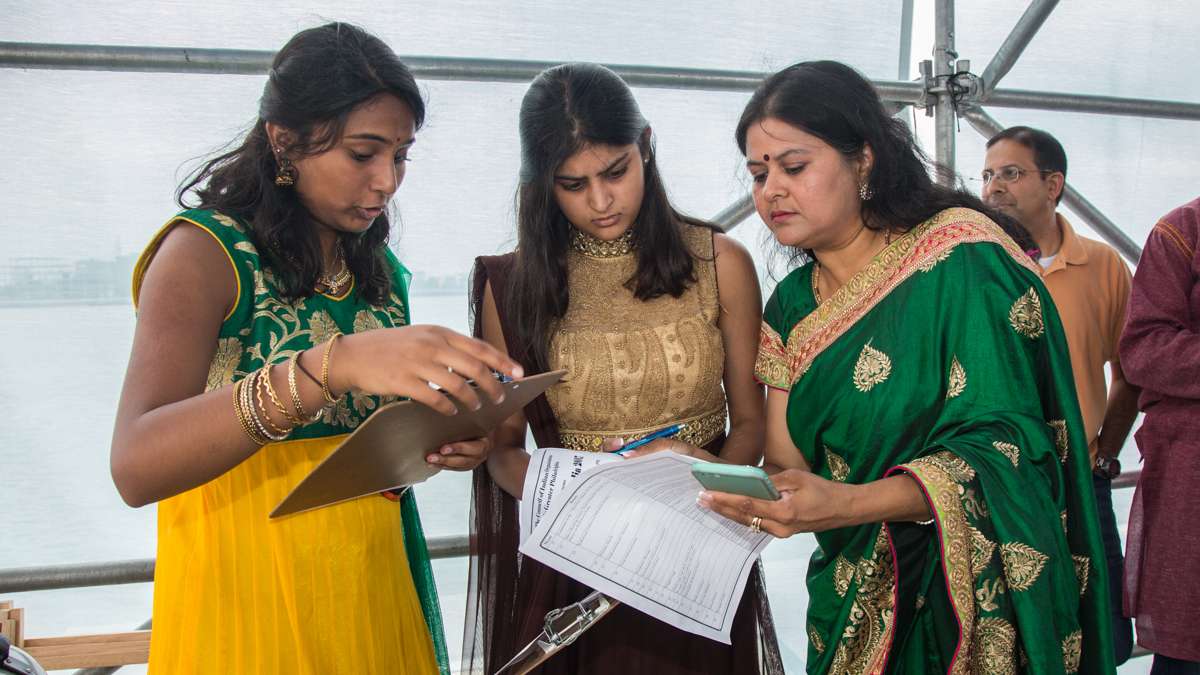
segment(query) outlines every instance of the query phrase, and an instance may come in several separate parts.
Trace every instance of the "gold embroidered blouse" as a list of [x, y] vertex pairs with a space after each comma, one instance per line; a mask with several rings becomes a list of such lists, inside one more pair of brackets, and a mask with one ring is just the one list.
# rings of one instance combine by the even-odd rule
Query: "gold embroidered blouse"
[[636, 253], [622, 240], [607, 244], [577, 232], [568, 256], [570, 305], [550, 343], [550, 367], [569, 371], [563, 382], [547, 391], [548, 401], [557, 419], [564, 447], [599, 451], [603, 437], [621, 437], [628, 441], [677, 422], [688, 426], [678, 437], [697, 446], [707, 444], [725, 430], [726, 404], [723, 388], [724, 345], [718, 325], [719, 309], [712, 232], [702, 227], [685, 226], [684, 241], [696, 255], [696, 280], [679, 299], [666, 295], [647, 301], [638, 300], [623, 284], [636, 272]]

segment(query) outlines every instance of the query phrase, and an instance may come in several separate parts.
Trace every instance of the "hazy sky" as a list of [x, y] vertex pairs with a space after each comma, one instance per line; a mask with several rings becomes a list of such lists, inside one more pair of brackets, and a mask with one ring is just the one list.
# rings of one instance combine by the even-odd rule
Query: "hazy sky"
[[[689, 3], [684, 13], [678, 3], [571, 0], [552, 2], [344, 2], [337, 5], [290, 2], [19, 2], [0, 0], [0, 40], [276, 49], [296, 30], [332, 18], [352, 20], [379, 34], [401, 54], [431, 54], [767, 70], [812, 57], [843, 59], [876, 79], [896, 78], [901, 1]], [[183, 166], [234, 138], [253, 117], [264, 77], [47, 71], [0, 69], [0, 228], [7, 242], [0, 259], [37, 254], [84, 257], [136, 252], [175, 208], [171, 199]], [[474, 255], [506, 249], [512, 242], [512, 200], [517, 162], [516, 110], [525, 85], [423, 81], [429, 98], [429, 122], [412, 154], [415, 160], [395, 201], [405, 222], [398, 247], [409, 266], [430, 274], [464, 273]], [[1004, 86], [1200, 101], [1198, 78], [1179, 76], [1200, 59], [1200, 47], [1193, 38], [1198, 10], [1183, 0], [1137, 3], [1132, 0], [1060, 4]], [[1004, 124], [1029, 123], [1051, 129], [1067, 146], [1073, 183], [1140, 242], [1157, 216], [1196, 193], [1197, 123], [997, 109], [991, 113]], [[667, 185], [680, 208], [700, 216], [710, 216], [746, 192], [747, 181], [730, 134], [748, 94], [637, 89], [638, 99], [654, 127]], [[958, 4], [959, 53], [980, 72], [1024, 6], [976, 0]], [[981, 139], [965, 124], [959, 138], [959, 169], [973, 176], [981, 164]], [[919, 0], [914, 59], [928, 58], [930, 2]], [[762, 225], [751, 218], [737, 234], [755, 247]]]

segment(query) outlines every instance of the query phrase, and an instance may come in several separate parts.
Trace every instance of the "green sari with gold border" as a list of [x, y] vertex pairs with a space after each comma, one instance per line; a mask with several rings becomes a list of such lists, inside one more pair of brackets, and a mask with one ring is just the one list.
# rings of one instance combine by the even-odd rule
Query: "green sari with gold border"
[[812, 263], [783, 279], [766, 305], [756, 375], [768, 386], [788, 391], [787, 422], [792, 440], [813, 472], [829, 480], [860, 484], [903, 472], [918, 481], [935, 515], [934, 524], [878, 523], [820, 532], [808, 572], [808, 673], [1114, 672], [1105, 566], [1082, 424], [1060, 320], [1034, 262], [991, 220], [969, 209], [948, 209], [894, 240], [845, 286], [818, 307], [812, 291]]

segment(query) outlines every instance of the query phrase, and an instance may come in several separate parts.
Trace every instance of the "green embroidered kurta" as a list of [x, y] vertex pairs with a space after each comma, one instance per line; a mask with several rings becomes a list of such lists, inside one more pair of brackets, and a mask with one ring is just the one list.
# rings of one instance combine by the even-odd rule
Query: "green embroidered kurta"
[[[156, 577], [155, 637], [187, 630], [188, 617], [173, 617], [194, 603], [211, 594], [234, 594], [218, 603], [244, 605], [227, 616], [200, 619], [237, 631], [228, 639], [247, 641], [247, 649], [312, 652], [298, 657], [299, 668], [340, 669], [357, 663], [403, 673], [403, 664], [370, 664], [369, 653], [386, 654], [375, 647], [411, 630], [404, 618], [371, 615], [397, 605], [385, 597], [402, 597], [408, 580], [358, 578], [371, 570], [409, 572], [441, 672], [449, 673], [439, 602], [413, 490], [405, 491], [398, 507], [380, 496], [362, 497], [340, 514], [338, 505], [270, 522], [267, 515], [275, 503], [257, 503], [284, 495], [304, 473], [384, 402], [378, 397], [351, 392], [326, 409], [318, 421], [294, 430], [286, 442], [268, 444], [239, 466], [210, 483], [164, 501], [159, 508], [159, 568]], [[207, 379], [206, 392], [239, 380], [268, 363], [283, 364], [296, 352], [321, 344], [338, 331], [347, 334], [408, 324], [408, 272], [390, 251], [386, 252], [393, 271], [391, 297], [381, 306], [371, 306], [349, 289], [341, 297], [319, 294], [290, 303], [281, 300], [273, 274], [264, 267], [242, 221], [208, 210], [188, 210], [173, 218], [149, 245], [135, 267], [133, 293], [136, 301], [144, 274], [165, 234], [182, 220], [212, 235], [228, 256], [238, 279], [236, 301], [223, 321]], [[309, 644], [308, 632], [332, 634], [320, 624], [338, 617], [307, 617], [299, 606], [312, 593], [346, 595], [321, 601], [349, 617], [363, 616], [371, 629], [359, 630], [361, 647]], [[248, 596], [225, 581], [230, 565], [244, 565], [246, 575], [266, 574], [251, 585], [257, 590]], [[174, 669], [171, 659], [191, 660], [182, 654], [190, 645], [172, 640], [157, 668]], [[264, 673], [288, 669], [286, 658], [264, 658], [250, 666]], [[340, 664], [322, 664], [330, 655], [348, 647], [358, 655]], [[321, 527], [351, 528], [351, 532], [338, 532], [339, 543], [322, 542]], [[407, 564], [395, 567], [380, 559], [394, 545]], [[330, 561], [323, 573], [343, 578], [313, 579], [322, 558]], [[220, 630], [194, 639], [214, 641], [223, 650]], [[188, 585], [206, 581], [213, 587], [201, 594]], [[395, 533], [374, 533], [372, 529], [395, 527]], [[409, 665], [423, 662], [413, 654]], [[157, 653], [152, 643], [152, 668]], [[160, 596], [171, 600], [160, 606]]]
[[769, 386], [788, 391], [787, 422], [792, 440], [814, 472], [830, 480], [861, 484], [904, 471], [918, 481], [935, 514], [935, 525], [871, 524], [819, 533], [808, 579], [809, 673], [947, 672], [1113, 673], [1106, 573], [1081, 419], [1060, 320], [1034, 264], [990, 219], [967, 209], [949, 209], [898, 238], [819, 308], [812, 293], [812, 263], [797, 269], [781, 282], [766, 306], [756, 375]]

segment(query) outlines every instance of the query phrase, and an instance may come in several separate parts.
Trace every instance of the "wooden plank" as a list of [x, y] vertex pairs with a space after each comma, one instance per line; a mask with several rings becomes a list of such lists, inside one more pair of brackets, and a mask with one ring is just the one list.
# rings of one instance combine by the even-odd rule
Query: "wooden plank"
[[146, 630], [119, 633], [97, 634], [78, 635], [59, 637], [52, 637], [30, 638], [25, 641], [27, 645], [39, 647], [99, 643], [118, 643], [131, 642], [135, 643], [148, 642], [151, 631]]
[[59, 638], [37, 638], [26, 641], [25, 649], [47, 670], [74, 668], [83, 668], [148, 663], [150, 631], [138, 631], [131, 633], [63, 637]]
[[22, 608], [8, 610], [10, 620], [15, 622], [14, 632], [10, 639], [12, 644], [20, 648], [24, 648], [24, 627], [23, 622], [24, 616], [24, 609]]

